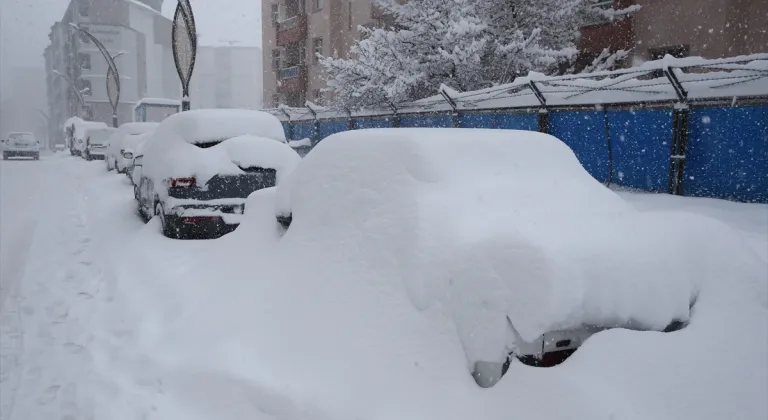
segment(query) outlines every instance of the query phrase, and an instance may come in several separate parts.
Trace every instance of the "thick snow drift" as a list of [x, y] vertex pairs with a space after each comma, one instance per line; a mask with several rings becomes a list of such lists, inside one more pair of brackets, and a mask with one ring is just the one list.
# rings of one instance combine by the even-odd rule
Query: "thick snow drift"
[[[194, 176], [199, 185], [203, 185], [215, 174], [241, 174], [242, 170], [238, 163], [254, 166], [265, 163], [263, 157], [277, 157], [279, 161], [274, 163], [283, 166], [288, 152], [296, 154], [286, 143], [282, 126], [277, 118], [269, 114], [257, 111], [218, 109], [214, 110], [197, 110], [175, 114], [165, 119], [151, 135], [142, 151], [144, 155], [144, 174], [158, 182], [170, 178]], [[264, 140], [271, 141], [275, 145], [265, 145]], [[280, 153], [279, 148], [286, 149]]]
[[[719, 229], [715, 222], [666, 214], [640, 214], [613, 192], [596, 181], [583, 169], [569, 147], [552, 136], [527, 131], [460, 129], [377, 129], [339, 133], [320, 143], [278, 190], [278, 213], [291, 213], [293, 221], [288, 234], [305, 235], [304, 242], [325, 242], [330, 235], [341, 241], [359, 241], [358, 247], [370, 263], [397, 270], [408, 297], [418, 311], [440, 306], [456, 326], [470, 366], [480, 360], [501, 362], [514, 347], [536, 339], [545, 332], [587, 325], [662, 330], [673, 321], [688, 321], [690, 307], [705, 282], [725, 276], [757, 276], [761, 267], [745, 262], [737, 268], [727, 263], [728, 272], [719, 271], [708, 264], [680, 265], [681, 260], [692, 260], [706, 250], [706, 244], [689, 243], [688, 229], [707, 232]], [[710, 260], [715, 266], [722, 261], [714, 254]]]
[[[349, 174], [349, 196], [328, 195], [325, 199], [338, 202], [342, 214], [317, 224], [298, 219], [284, 235], [274, 219], [275, 188], [257, 191], [248, 198], [244, 223], [233, 233], [214, 241], [173, 241], [160, 235], [158, 219], [145, 225], [136, 217], [131, 185], [96, 164], [57, 155], [33, 165], [1, 161], [2, 205], [19, 211], [2, 213], [3, 246], [21, 240], [3, 262], [30, 247], [29, 265], [12, 270], [18, 277], [1, 279], [16, 290], [6, 294], [0, 340], [3, 420], [74, 418], [172, 420], [318, 420], [465, 419], [504, 420], [516, 417], [546, 420], [609, 419], [765, 420], [768, 416], [768, 314], [751, 285], [764, 285], [767, 279], [741, 271], [755, 263], [738, 234], [694, 213], [711, 214], [750, 234], [755, 249], [768, 250], [768, 206], [683, 197], [621, 194], [644, 214], [680, 209], [669, 248], [679, 259], [675, 274], [703, 263], [713, 270], [702, 280], [688, 327], [669, 334], [615, 329], [594, 334], [567, 362], [550, 369], [533, 368], [513, 361], [506, 376], [492, 389], [479, 389], [467, 372], [466, 353], [446, 298], [422, 311], [415, 308], [398, 255], [418, 247], [389, 240], [397, 235], [386, 232], [401, 213], [391, 213], [376, 196], [385, 193], [392, 197], [410, 176], [392, 155], [381, 160], [393, 163], [394, 189], [382, 182], [374, 191], [364, 163], [356, 173], [346, 160], [331, 161]], [[616, 267], [618, 281], [644, 261], [651, 267], [657, 263], [651, 249], [640, 249], [630, 268]], [[26, 203], [30, 176], [44, 188], [37, 201]], [[340, 176], [314, 182], [329, 193], [339, 190]], [[360, 149], [342, 155], [352, 161], [371, 159]], [[488, 278], [486, 262], [475, 255], [482, 283]], [[17, 225], [35, 230], [7, 236], [6, 227]], [[337, 150], [328, 143], [322, 144], [310, 156]], [[375, 208], [341, 206], [351, 202], [377, 204]], [[610, 250], [599, 259], [621, 259]], [[448, 267], [468, 266], [468, 257]], [[329, 175], [334, 168], [314, 167]], [[633, 236], [616, 239], [634, 244]], [[455, 217], [453, 207], [440, 210]], [[470, 303], [481, 295], [468, 294]]]

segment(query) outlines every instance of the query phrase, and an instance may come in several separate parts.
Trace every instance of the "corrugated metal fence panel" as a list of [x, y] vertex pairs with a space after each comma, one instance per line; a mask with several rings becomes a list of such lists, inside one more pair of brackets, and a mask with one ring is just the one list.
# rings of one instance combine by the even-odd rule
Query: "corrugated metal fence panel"
[[452, 127], [452, 116], [449, 114], [423, 114], [421, 115], [409, 115], [400, 117], [400, 127]]
[[340, 132], [347, 131], [348, 129], [348, 121], [344, 120], [338, 120], [334, 121], [319, 121], [318, 137], [317, 141], [323, 139], [333, 134]]
[[533, 113], [514, 113], [496, 114], [496, 128], [505, 129], [514, 129], [521, 130], [538, 131], [539, 127], [538, 116], [538, 112]]
[[496, 128], [495, 125], [496, 123], [494, 114], [478, 113], [460, 113], [459, 118], [459, 127], [464, 128]]
[[313, 139], [314, 135], [314, 122], [308, 123], [293, 123], [293, 140], [299, 140], [307, 138]]
[[355, 129], [378, 128], [388, 128], [393, 127], [393, 120], [390, 118], [385, 118], [381, 119], [355, 119]]
[[686, 160], [684, 190], [685, 195], [716, 197], [751, 201], [768, 202], [768, 106], [747, 106], [743, 107], [721, 107], [693, 108], [690, 113], [689, 138]]
[[[550, 133], [560, 139], [570, 147], [586, 170], [595, 178], [602, 182], [608, 181], [609, 159], [603, 111], [559, 111], [550, 113]], [[545, 159], [546, 155], [541, 157]]]
[[666, 192], [668, 188], [670, 164], [670, 157], [672, 137], [672, 110], [608, 110], [607, 115], [609, 124], [612, 150], [613, 167], [612, 182], [621, 185], [656, 192]]

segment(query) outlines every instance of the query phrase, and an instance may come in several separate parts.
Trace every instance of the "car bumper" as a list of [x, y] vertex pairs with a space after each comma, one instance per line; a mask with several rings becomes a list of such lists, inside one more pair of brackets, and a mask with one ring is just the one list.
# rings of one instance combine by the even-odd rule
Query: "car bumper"
[[39, 151], [35, 150], [3, 150], [4, 157], [39, 157]]
[[178, 232], [180, 237], [192, 239], [212, 239], [220, 237], [233, 231], [239, 226], [239, 223], [226, 223], [222, 217], [214, 216], [186, 216], [166, 215], [167, 222], [173, 225]]
[[177, 226], [182, 236], [196, 238], [215, 238], [234, 231], [238, 227], [243, 216], [245, 199], [229, 199], [213, 202], [199, 201], [182, 204], [176, 199], [171, 198], [166, 204], [167, 219]]

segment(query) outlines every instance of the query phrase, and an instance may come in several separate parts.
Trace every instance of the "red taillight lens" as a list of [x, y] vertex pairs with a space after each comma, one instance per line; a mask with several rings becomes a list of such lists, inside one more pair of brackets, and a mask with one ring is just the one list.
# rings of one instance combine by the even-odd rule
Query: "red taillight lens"
[[171, 182], [171, 186], [173, 187], [177, 187], [184, 188], [193, 186], [195, 184], [195, 180], [194, 176], [189, 178], [180, 178], [172, 179]]

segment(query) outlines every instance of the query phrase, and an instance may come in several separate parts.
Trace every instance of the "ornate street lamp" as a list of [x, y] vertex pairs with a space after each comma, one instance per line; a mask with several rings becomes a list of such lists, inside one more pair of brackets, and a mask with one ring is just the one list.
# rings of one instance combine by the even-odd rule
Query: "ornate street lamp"
[[175, 65], [182, 85], [182, 111], [187, 111], [190, 109], [189, 86], [195, 63], [197, 47], [197, 40], [196, 27], [192, 10], [189, 0], [179, 0], [174, 15], [172, 30], [172, 45]]
[[100, 41], [86, 30], [73, 23], [69, 23], [72, 27], [78, 30], [88, 37], [96, 46], [102, 54], [108, 65], [108, 70], [106, 78], [106, 86], [108, 98], [113, 111], [112, 120], [114, 127], [118, 127], [117, 107], [119, 102], [120, 90], [120, 80], [118, 70], [113, 58], [108, 51]]

